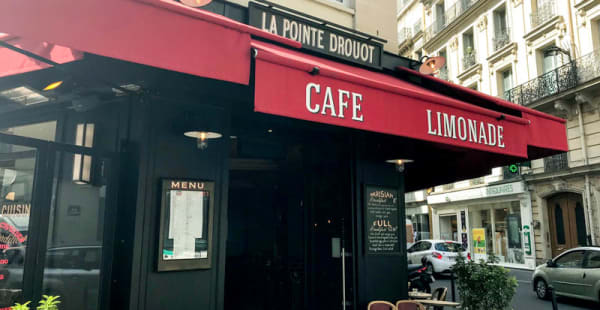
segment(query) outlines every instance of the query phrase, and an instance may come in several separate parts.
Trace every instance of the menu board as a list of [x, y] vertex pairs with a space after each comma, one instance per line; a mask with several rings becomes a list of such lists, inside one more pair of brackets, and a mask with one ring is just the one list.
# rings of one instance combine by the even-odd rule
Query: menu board
[[163, 180], [162, 190], [161, 224], [158, 271], [206, 268], [210, 267], [210, 250], [212, 215], [212, 209], [214, 186], [212, 182], [189, 180]]
[[399, 238], [399, 232], [398, 191], [394, 189], [366, 185], [365, 188], [365, 207], [366, 253], [373, 255], [396, 255], [401, 254]]

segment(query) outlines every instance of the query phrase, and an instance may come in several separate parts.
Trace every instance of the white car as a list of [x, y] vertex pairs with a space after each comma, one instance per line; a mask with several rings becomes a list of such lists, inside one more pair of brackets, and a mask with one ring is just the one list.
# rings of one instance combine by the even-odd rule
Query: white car
[[449, 272], [454, 265], [459, 254], [463, 255], [466, 259], [470, 260], [470, 253], [466, 253], [461, 243], [453, 241], [437, 240], [420, 240], [408, 248], [407, 253], [407, 258], [408, 264], [424, 264], [430, 272], [437, 273]]

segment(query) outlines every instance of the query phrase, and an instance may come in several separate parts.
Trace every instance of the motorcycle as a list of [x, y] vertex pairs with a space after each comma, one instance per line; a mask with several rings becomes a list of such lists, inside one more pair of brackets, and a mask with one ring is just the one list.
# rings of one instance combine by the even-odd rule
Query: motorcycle
[[417, 264], [411, 264], [407, 266], [409, 289], [411, 290], [416, 289], [423, 292], [431, 293], [431, 288], [430, 283], [434, 283], [435, 279], [432, 274], [427, 271], [427, 267]]

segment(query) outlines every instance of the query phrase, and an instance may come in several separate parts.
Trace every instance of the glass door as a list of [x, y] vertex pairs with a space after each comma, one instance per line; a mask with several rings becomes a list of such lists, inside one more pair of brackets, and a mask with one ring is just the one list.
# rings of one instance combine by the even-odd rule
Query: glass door
[[11, 307], [17, 302], [31, 301], [34, 306], [43, 294], [60, 296], [61, 310], [82, 309], [106, 309], [103, 291], [107, 291], [111, 259], [113, 214], [110, 202], [115, 201], [115, 194], [112, 187], [116, 162], [112, 154], [99, 152], [88, 148], [8, 135], [0, 134], [0, 308]]

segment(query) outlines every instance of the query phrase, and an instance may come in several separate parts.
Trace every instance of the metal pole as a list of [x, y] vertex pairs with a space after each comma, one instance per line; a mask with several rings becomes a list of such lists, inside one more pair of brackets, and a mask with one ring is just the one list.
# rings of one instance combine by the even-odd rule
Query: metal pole
[[454, 302], [456, 301], [455, 294], [455, 286], [454, 275], [453, 271], [450, 271], [451, 279], [451, 285], [452, 301]]
[[552, 302], [552, 306], [553, 310], [558, 310], [557, 300], [556, 299], [556, 295], [554, 289], [552, 285], [550, 285], [549, 284], [548, 289], [550, 292]]
[[345, 310], [346, 308], [346, 301], [345, 282], [345, 248], [343, 247], [341, 248], [342, 264], [342, 304], [343, 308], [341, 309]]

